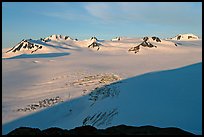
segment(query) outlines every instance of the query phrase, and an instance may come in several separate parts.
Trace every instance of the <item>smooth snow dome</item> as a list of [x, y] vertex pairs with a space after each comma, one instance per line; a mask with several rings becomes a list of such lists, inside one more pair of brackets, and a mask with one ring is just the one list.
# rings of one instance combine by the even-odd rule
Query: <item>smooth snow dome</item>
[[195, 40], [199, 39], [199, 37], [193, 34], [179, 34], [175, 37], [170, 39], [175, 40]]
[[[55, 34], [44, 38], [23, 40], [10, 48], [2, 49], [2, 133], [5, 134], [20, 126], [44, 129], [52, 127], [57, 127], [65, 129], [70, 129], [84, 125], [91, 125], [100, 128], [106, 128], [112, 126], [123, 124], [135, 126], [151, 125], [161, 127], [176, 127], [195, 134], [202, 134], [202, 95], [202, 80], [201, 76], [202, 72], [202, 39], [190, 41], [186, 40], [179, 41], [171, 39], [167, 40], [159, 38], [161, 41], [152, 40], [153, 36], [141, 37], [120, 37], [120, 40], [116, 41], [100, 39], [100, 37], [95, 36], [82, 40], [76, 40], [59, 34]], [[128, 50], [138, 46], [146, 40], [150, 46], [141, 46], [137, 53]], [[88, 46], [92, 43], [92, 47]]]

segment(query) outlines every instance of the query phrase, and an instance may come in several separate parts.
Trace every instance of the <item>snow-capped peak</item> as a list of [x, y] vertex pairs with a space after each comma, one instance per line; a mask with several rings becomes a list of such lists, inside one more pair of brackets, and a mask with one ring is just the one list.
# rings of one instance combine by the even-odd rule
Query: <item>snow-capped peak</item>
[[38, 50], [38, 49], [42, 49], [42, 45], [37, 44], [32, 42], [32, 39], [28, 39], [24, 40], [24, 39], [12, 48], [5, 53], [12, 52], [16, 53], [14, 52], [20, 51], [31, 50], [31, 54], [32, 53]]
[[50, 36], [43, 39], [41, 40], [46, 42], [51, 40], [53, 40], [51, 41], [64, 40], [74, 40], [69, 36], [65, 36], [57, 34], [52, 34], [54, 35], [50, 35]]
[[122, 39], [119, 37], [115, 37], [117, 38], [114, 38], [110, 41], [120, 41]]
[[99, 40], [94, 36], [95, 37], [91, 37], [90, 40], [90, 41], [95, 42]]
[[176, 40], [195, 40], [199, 39], [199, 37], [191, 33], [186, 33], [188, 34], [179, 34], [176, 36], [172, 38], [169, 39]]

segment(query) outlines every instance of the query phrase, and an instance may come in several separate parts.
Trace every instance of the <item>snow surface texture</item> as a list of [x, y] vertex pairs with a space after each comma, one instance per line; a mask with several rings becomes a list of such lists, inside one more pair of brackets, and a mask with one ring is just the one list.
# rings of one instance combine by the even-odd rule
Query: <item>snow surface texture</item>
[[[20, 126], [29, 126], [44, 129], [55, 126], [69, 129], [83, 125], [93, 125], [99, 128], [105, 128], [114, 125], [124, 124], [137, 126], [148, 125], [163, 127], [177, 127], [196, 134], [201, 134], [201, 113], [201, 92], [202, 94], [201, 76], [202, 52], [202, 40], [187, 41], [167, 40], [161, 40], [161, 42], [150, 40], [151, 43], [157, 46], [157, 48], [152, 48], [142, 47], [138, 53], [127, 52], [129, 48], [139, 45], [144, 40], [141, 38], [128, 38], [120, 37], [120, 41], [111, 41], [92, 39], [77, 41], [70, 38], [65, 40], [64, 36], [56, 35], [57, 39], [45, 42], [34, 40], [30, 41], [43, 46], [31, 54], [29, 49], [16, 52], [6, 52], [10, 49], [3, 49], [2, 62], [2, 127], [3, 135]], [[64, 101], [47, 107], [39, 108], [32, 111], [15, 111], [21, 108], [25, 108], [31, 104], [35, 104], [42, 100], [51, 99], [58, 96]], [[103, 44], [97, 52], [97, 48], [87, 48], [93, 42], [97, 42]], [[64, 54], [55, 56], [56, 53]], [[174, 46], [176, 42], [179, 46]]]
[[202, 124], [202, 82], [201, 84], [202, 62], [197, 64], [173, 70], [150, 73], [127, 79], [120, 82], [109, 85], [107, 91], [107, 86], [101, 88], [102, 93], [98, 90], [91, 91], [97, 99], [92, 100], [92, 94], [91, 94], [68, 101], [51, 108], [42, 111], [22, 118], [3, 125], [3, 133], [7, 133], [17, 127], [23, 126], [36, 127], [43, 129], [51, 127], [72, 128], [83, 125], [91, 125], [99, 128], [103, 128], [110, 126], [124, 124], [136, 126], [151, 125], [162, 127], [177, 127], [190, 132], [198, 134], [201, 134]]

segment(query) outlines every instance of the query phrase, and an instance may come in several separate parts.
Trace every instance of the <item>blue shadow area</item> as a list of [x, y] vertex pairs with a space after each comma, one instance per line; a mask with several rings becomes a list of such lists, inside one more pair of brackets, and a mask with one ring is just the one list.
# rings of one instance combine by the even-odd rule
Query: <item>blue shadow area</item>
[[[202, 134], [202, 62], [170, 70], [166, 70], [146, 73], [109, 84], [109, 88], [113, 85], [119, 87], [119, 92], [118, 99], [114, 99], [110, 95], [105, 97], [109, 97], [111, 105], [100, 109], [100, 107], [107, 104], [107, 98], [103, 100], [95, 100], [99, 103], [95, 103], [92, 107], [92, 101], [90, 101], [90, 93], [61, 103], [51, 107], [46, 108], [42, 110], [9, 122], [2, 125], [2, 134], [5, 135], [16, 128], [25, 126], [34, 128], [35, 127], [42, 129], [64, 125], [68, 129], [83, 125], [82, 120], [86, 118], [90, 115], [94, 116], [98, 112], [104, 112], [108, 109], [112, 108], [115, 105], [122, 110], [118, 114], [117, 118], [123, 118], [127, 119], [115, 123], [115, 125], [124, 124], [128, 125], [129, 121], [133, 121], [134, 125], [148, 125], [164, 127], [174, 126], [195, 134]], [[98, 93], [99, 90], [104, 90], [105, 85], [97, 89], [93, 90], [92, 93]], [[94, 96], [100, 97], [104, 95], [109, 95], [107, 91], [100, 94], [94, 94]], [[133, 117], [123, 117], [129, 115], [131, 111], [135, 116]], [[74, 110], [70, 113], [69, 109]], [[80, 119], [81, 123], [77, 123]], [[88, 112], [94, 113], [92, 115]], [[124, 114], [128, 112], [128, 115]], [[137, 121], [133, 120], [137, 118]], [[100, 121], [101, 119], [96, 121]]]
[[24, 54], [17, 56], [5, 59], [5, 58], [1, 60], [17, 59], [28, 58], [45, 58], [58, 57], [63, 56], [70, 55], [70, 53], [48, 53], [44, 54]]
[[[57, 42], [52, 41], [58, 45], [60, 46], [55, 46], [47, 43], [45, 42], [39, 41], [41, 40], [30, 40], [31, 42], [39, 44], [46, 46], [48, 46], [56, 48], [64, 49], [75, 50], [79, 50], [79, 47], [68, 44], [64, 42], [62, 44], [66, 45], [67, 47], [63, 47], [59, 45], [62, 45]], [[73, 49], [68, 47], [72, 47], [76, 48], [78, 49]]]

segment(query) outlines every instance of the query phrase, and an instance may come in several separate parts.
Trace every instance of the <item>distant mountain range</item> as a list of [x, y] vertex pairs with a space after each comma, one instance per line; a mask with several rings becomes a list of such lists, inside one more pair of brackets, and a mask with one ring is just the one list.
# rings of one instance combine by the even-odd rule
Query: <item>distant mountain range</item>
[[[130, 47], [126, 46], [127, 48], [124, 50], [129, 51], [133, 51], [136, 53], [140, 51], [141, 47], [142, 46], [147, 48], [157, 47], [158, 43], [160, 43], [159, 45], [168, 43], [168, 45], [177, 46], [180, 44], [170, 40], [178, 40], [176, 41], [185, 40], [196, 40], [200, 39], [196, 35], [192, 34], [180, 34], [173, 38], [163, 40], [155, 36], [151, 37], [137, 38], [132, 38], [117, 37], [111, 40], [99, 40], [94, 36], [89, 39], [83, 40], [74, 39], [69, 36], [66, 36], [54, 34], [49, 36], [45, 38], [41, 38], [37, 40], [29, 39], [24, 40], [24, 39], [17, 44], [13, 47], [4, 52], [2, 57], [5, 58], [9, 58], [17, 56], [24, 54], [37, 54], [58, 53], [64, 53], [71, 52], [68, 50], [73, 49], [75, 49], [84, 47], [93, 48], [97, 47], [97, 50], [102, 50], [101, 46], [106, 47], [108, 47], [108, 45], [117, 45], [117, 43], [119, 43], [123, 45], [131, 45], [135, 43], [135, 46]], [[140, 41], [140, 44], [136, 44], [139, 43]]]

